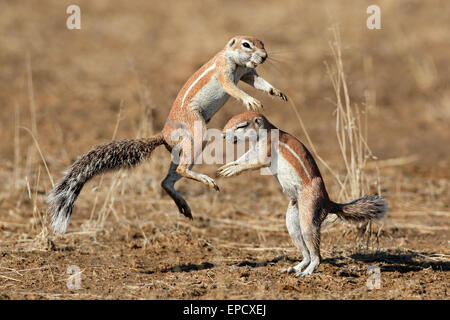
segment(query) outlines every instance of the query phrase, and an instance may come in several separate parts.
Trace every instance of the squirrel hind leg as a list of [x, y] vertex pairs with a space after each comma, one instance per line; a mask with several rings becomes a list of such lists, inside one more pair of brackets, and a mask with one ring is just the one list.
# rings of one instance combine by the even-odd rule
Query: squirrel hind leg
[[171, 163], [168, 174], [162, 182], [161, 185], [162, 187], [174, 201], [178, 208], [179, 212], [188, 218], [193, 219], [190, 207], [182, 196], [176, 191], [174, 187], [175, 183], [183, 177], [177, 173], [176, 169], [178, 165], [171, 161]]
[[177, 174], [183, 177], [191, 179], [200, 182], [209, 187], [219, 192], [219, 188], [216, 183], [215, 180], [208, 176], [191, 170], [194, 165], [195, 161], [201, 154], [205, 145], [206, 145], [206, 140], [201, 144], [197, 144], [194, 142], [192, 147], [192, 143], [190, 139], [184, 139], [181, 143], [180, 151], [179, 155], [179, 159], [177, 159], [179, 163], [176, 168]]
[[303, 268], [310, 264], [310, 254], [305, 242], [303, 238], [299, 217], [299, 211], [298, 204], [297, 200], [291, 200], [288, 207], [286, 214], [286, 225], [290, 236], [294, 244], [301, 252], [303, 259], [300, 263], [293, 267], [289, 267], [289, 268], [285, 270], [289, 273], [294, 273], [301, 272]]
[[[314, 212], [318, 209], [316, 205], [312, 203], [304, 203], [299, 205], [299, 217], [303, 240], [306, 247], [309, 253], [309, 259], [305, 261], [305, 265], [301, 266], [306, 268], [302, 273], [300, 268], [296, 273], [297, 276], [303, 276], [312, 274], [317, 267], [320, 263], [321, 258], [320, 251], [320, 222], [314, 217], [317, 213]], [[306, 263], [308, 260], [309, 264]]]
[[309, 252], [310, 262], [303, 272], [298, 271], [295, 275], [300, 276], [311, 275], [320, 263], [321, 259], [320, 250], [320, 232], [322, 219], [324, 215], [324, 205], [325, 200], [322, 193], [320, 191], [320, 185], [314, 182], [307, 186], [306, 186], [299, 196], [298, 206], [300, 226], [304, 242]]

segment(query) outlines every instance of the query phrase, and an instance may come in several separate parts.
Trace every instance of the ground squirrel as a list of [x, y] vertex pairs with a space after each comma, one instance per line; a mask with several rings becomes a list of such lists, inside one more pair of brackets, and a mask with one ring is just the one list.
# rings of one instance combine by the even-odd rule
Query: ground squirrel
[[[201, 137], [205, 136], [206, 124], [217, 111], [223, 106], [230, 96], [242, 101], [248, 110], [262, 110], [262, 104], [239, 88], [236, 84], [241, 80], [260, 90], [287, 101], [287, 97], [279, 90], [275, 88], [256, 73], [255, 68], [266, 60], [268, 56], [263, 43], [256, 38], [245, 36], [237, 36], [228, 41], [224, 49], [219, 52], [189, 78], [182, 88], [174, 102], [166, 123], [161, 133], [153, 137], [145, 139], [113, 141], [107, 144], [95, 147], [75, 161], [66, 174], [54, 187], [47, 199], [51, 216], [53, 230], [60, 233], [64, 233], [69, 223], [74, 203], [85, 183], [94, 176], [105, 171], [125, 167], [132, 167], [149, 158], [152, 151], [158, 146], [164, 144], [168, 150], [172, 152], [172, 160], [168, 174], [161, 184], [163, 189], [168, 193], [175, 202], [180, 212], [187, 217], [192, 218], [191, 210], [186, 202], [174, 188], [175, 183], [183, 177], [199, 181], [214, 189], [218, 190], [216, 183], [209, 176], [191, 171], [195, 158], [201, 154], [207, 142], [203, 140], [200, 144], [196, 143], [192, 144], [195, 122], [201, 131]], [[188, 132], [187, 136], [181, 137], [174, 137], [174, 133], [178, 128]], [[175, 156], [178, 161], [174, 161]]]
[[[282, 187], [283, 191], [291, 199], [286, 214], [286, 223], [288, 231], [295, 245], [302, 252], [303, 260], [297, 265], [284, 270], [290, 273], [294, 272], [298, 275], [310, 275], [320, 263], [320, 232], [321, 224], [330, 212], [345, 220], [354, 221], [363, 221], [382, 218], [387, 214], [387, 204], [384, 198], [377, 196], [366, 196], [345, 204], [336, 203], [330, 200], [318, 167], [311, 154], [301, 142], [291, 135], [276, 128], [262, 114], [250, 111], [238, 115], [229, 120], [223, 131], [224, 136], [228, 142], [242, 141], [254, 134], [254, 143], [247, 152], [235, 161], [228, 163], [218, 169], [217, 175], [228, 177], [236, 175], [245, 171], [272, 166], [272, 171]], [[273, 147], [271, 135], [278, 133], [278, 146]], [[276, 166], [272, 165], [276, 160]]]

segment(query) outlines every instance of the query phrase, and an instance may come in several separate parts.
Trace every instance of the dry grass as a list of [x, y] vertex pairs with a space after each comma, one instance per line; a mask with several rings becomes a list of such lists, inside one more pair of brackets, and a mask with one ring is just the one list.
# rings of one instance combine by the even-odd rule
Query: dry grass
[[[363, 111], [356, 104], [352, 107], [342, 59], [342, 43], [338, 24], [330, 28], [333, 37], [329, 44], [332, 53], [333, 65], [331, 66], [325, 61], [326, 70], [336, 95], [336, 101], [332, 101], [336, 108], [334, 114], [336, 118], [336, 136], [346, 171], [343, 177], [325, 160], [319, 155], [300, 115], [295, 105], [291, 99], [291, 105], [314, 155], [334, 178], [340, 189], [336, 200], [343, 202], [348, 202], [366, 195], [370, 194], [370, 180], [374, 177], [367, 174], [366, 169], [369, 159], [373, 160], [370, 165], [376, 172], [376, 180], [373, 184], [377, 186], [377, 194], [381, 196], [381, 189], [379, 173], [379, 168], [376, 162], [377, 158], [372, 154], [367, 142], [369, 110], [374, 108], [374, 98], [376, 94], [375, 90], [366, 89], [369, 93], [366, 97]], [[358, 237], [363, 239], [367, 233], [366, 250], [370, 242], [372, 227], [372, 222], [358, 224]], [[326, 227], [338, 222], [337, 216], [329, 216], [326, 222]], [[376, 242], [381, 231], [381, 226], [376, 234]]]

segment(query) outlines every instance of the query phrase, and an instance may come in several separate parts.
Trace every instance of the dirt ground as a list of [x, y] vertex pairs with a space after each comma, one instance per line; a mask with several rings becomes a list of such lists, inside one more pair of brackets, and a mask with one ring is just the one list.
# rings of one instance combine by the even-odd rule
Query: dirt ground
[[[380, 1], [382, 30], [367, 30], [366, 23], [368, 2], [306, 1], [178, 1], [77, 1], [82, 13], [82, 30], [66, 29], [66, 8], [72, 1], [24, 1], [0, 0], [0, 221], [0, 299], [448, 299], [450, 286], [450, 191], [449, 134], [450, 110], [450, 26], [448, 1]], [[228, 179], [216, 178], [222, 192], [212, 191], [194, 181], [180, 181], [177, 187], [192, 207], [194, 220], [185, 219], [159, 185], [168, 169], [169, 154], [162, 148], [156, 150], [150, 161], [133, 170], [107, 174], [92, 180], [80, 193], [67, 234], [57, 237], [47, 226], [45, 196], [75, 158], [95, 145], [115, 139], [149, 136], [161, 130], [173, 101], [185, 80], [236, 34], [251, 34], [263, 40], [271, 58], [257, 69], [261, 75], [293, 99], [319, 155], [341, 175], [346, 174], [335, 130], [335, 94], [325, 66], [333, 63], [330, 47], [333, 43], [332, 26], [338, 23], [341, 36], [344, 66], [352, 104], [362, 106], [369, 100], [367, 135], [369, 146], [378, 160], [371, 160], [366, 169], [370, 194], [380, 190], [389, 203], [388, 218], [372, 225], [371, 231], [359, 236], [355, 225], [337, 223], [322, 229], [322, 263], [311, 277], [300, 278], [279, 272], [302, 258], [288, 236], [284, 221], [288, 200], [274, 178], [252, 172]], [[308, 144], [291, 106], [244, 85], [240, 86], [263, 103], [268, 119]], [[238, 101], [230, 100], [208, 124], [213, 128], [221, 128], [229, 118], [245, 109]], [[330, 196], [339, 201], [339, 185], [329, 171], [319, 162]], [[379, 267], [379, 289], [368, 290], [374, 275], [367, 272], [369, 267]], [[199, 165], [195, 170], [213, 176], [219, 165]], [[69, 271], [81, 270], [79, 287]]]

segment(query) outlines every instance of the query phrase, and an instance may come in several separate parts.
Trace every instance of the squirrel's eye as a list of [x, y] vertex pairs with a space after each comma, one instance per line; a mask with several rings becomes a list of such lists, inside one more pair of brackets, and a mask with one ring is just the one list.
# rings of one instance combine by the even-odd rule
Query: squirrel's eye
[[237, 125], [236, 128], [237, 129], [239, 129], [247, 127], [249, 123], [246, 121], [242, 123]]
[[245, 42], [241, 45], [246, 48], [250, 48], [250, 47], [249, 43]]

